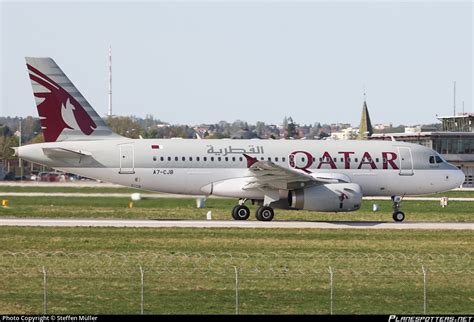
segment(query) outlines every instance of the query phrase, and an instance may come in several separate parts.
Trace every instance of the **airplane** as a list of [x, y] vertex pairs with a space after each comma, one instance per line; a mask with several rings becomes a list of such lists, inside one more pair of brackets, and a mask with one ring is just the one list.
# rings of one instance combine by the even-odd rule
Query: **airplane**
[[346, 212], [359, 210], [363, 196], [390, 196], [393, 204], [393, 221], [402, 222], [406, 216], [400, 209], [403, 196], [437, 193], [459, 187], [465, 180], [463, 172], [447, 162], [436, 152], [424, 146], [396, 141], [257, 140], [130, 139], [114, 133], [96, 112], [59, 67], [52, 58], [38, 58], [26, 57], [26, 63], [39, 115], [45, 142], [16, 147], [18, 157], [62, 171], [117, 184], [150, 191], [201, 196], [218, 196], [239, 199], [231, 213], [234, 220], [248, 220], [251, 210], [244, 204], [248, 201], [259, 206], [256, 212], [256, 219], [260, 221], [271, 221], [274, 217], [274, 209], [300, 209], [322, 212]]

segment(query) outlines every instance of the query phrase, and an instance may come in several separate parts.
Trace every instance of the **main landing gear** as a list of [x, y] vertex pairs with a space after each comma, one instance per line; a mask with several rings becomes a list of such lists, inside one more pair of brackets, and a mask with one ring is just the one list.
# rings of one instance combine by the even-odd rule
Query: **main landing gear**
[[398, 196], [393, 196], [391, 197], [393, 204], [393, 208], [394, 212], [393, 213], [393, 217], [394, 221], [398, 222], [402, 222], [405, 218], [405, 216], [404, 212], [400, 211], [401, 201], [402, 201], [402, 197]]
[[246, 220], [248, 219], [250, 215], [250, 211], [249, 208], [242, 204], [242, 205], [239, 204], [234, 207], [232, 211], [232, 216], [234, 219], [235, 220]]
[[256, 216], [257, 220], [262, 221], [270, 221], [273, 219], [274, 215], [274, 213], [273, 208], [272, 208], [268, 206], [261, 206], [257, 209]]
[[[249, 208], [244, 205], [246, 199], [240, 199], [239, 204], [234, 207], [232, 211], [232, 216], [234, 220], [246, 220], [250, 217], [250, 212]], [[274, 211], [272, 207], [262, 205], [257, 209], [256, 216], [257, 220], [262, 221], [271, 221], [274, 217]]]

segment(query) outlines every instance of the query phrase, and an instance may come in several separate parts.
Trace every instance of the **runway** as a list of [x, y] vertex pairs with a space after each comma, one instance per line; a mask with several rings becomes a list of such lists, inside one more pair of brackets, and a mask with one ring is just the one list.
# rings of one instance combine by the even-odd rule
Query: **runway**
[[114, 220], [78, 219], [0, 219], [0, 226], [17, 226], [40, 227], [120, 227], [145, 228], [220, 228], [285, 229], [376, 229], [399, 230], [474, 230], [474, 223], [450, 223], [428, 222], [404, 222], [400, 223], [390, 222], [364, 222], [360, 221], [356, 222], [348, 221], [273, 221], [269, 222], [251, 221], [229, 221], [207, 220]]

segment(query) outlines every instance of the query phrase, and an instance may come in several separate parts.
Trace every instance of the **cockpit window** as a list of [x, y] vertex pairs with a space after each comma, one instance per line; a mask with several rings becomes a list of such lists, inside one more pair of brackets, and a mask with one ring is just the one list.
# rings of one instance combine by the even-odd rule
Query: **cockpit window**
[[429, 162], [430, 164], [434, 164], [437, 163], [435, 164], [443, 163], [444, 161], [440, 156], [436, 155], [437, 156], [430, 156], [429, 158]]

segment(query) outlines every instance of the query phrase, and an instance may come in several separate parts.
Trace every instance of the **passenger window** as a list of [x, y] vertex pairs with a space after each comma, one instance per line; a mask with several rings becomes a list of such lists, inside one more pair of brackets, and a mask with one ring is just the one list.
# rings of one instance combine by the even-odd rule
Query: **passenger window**
[[265, 160], [264, 159], [264, 157], [261, 157], [261, 161]]
[[187, 159], [184, 157], [182, 157], [182, 161], [185, 161]]
[[212, 157], [209, 159], [213, 162], [214, 161], [214, 157]]
[[199, 162], [200, 161], [200, 157], [196, 157], [196, 161]]
[[271, 157], [268, 157], [268, 161], [271, 161]]
[[225, 161], [227, 162], [228, 161], [228, 157], [225, 157]]
[[221, 161], [221, 157], [218, 157], [218, 161]]
[[170, 162], [171, 161], [171, 157], [168, 157], [168, 161]]
[[207, 157], [203, 157], [203, 161], [206, 162], [207, 162]]
[[236, 158], [234, 157], [232, 157], [232, 161], [235, 162]]
[[275, 157], [275, 162], [278, 162], [278, 157]]
[[243, 161], [243, 158], [241, 157], [238, 158], [240, 159], [238, 160]]
[[379, 158], [376, 158], [376, 162], [378, 163], [379, 162]]
[[282, 162], [285, 162], [286, 160], [286, 158], [284, 157], [282, 157]]
[[153, 161], [157, 161], [157, 157], [155, 156], [153, 156]]
[[192, 157], [189, 157], [189, 161], [192, 161], [193, 160]]
[[178, 161], [180, 159], [177, 157], [175, 157], [175, 161]]
[[357, 163], [358, 162], [358, 158], [356, 158], [353, 160]]
[[160, 161], [164, 162], [162, 161], [164, 161], [164, 157], [160, 157]]

